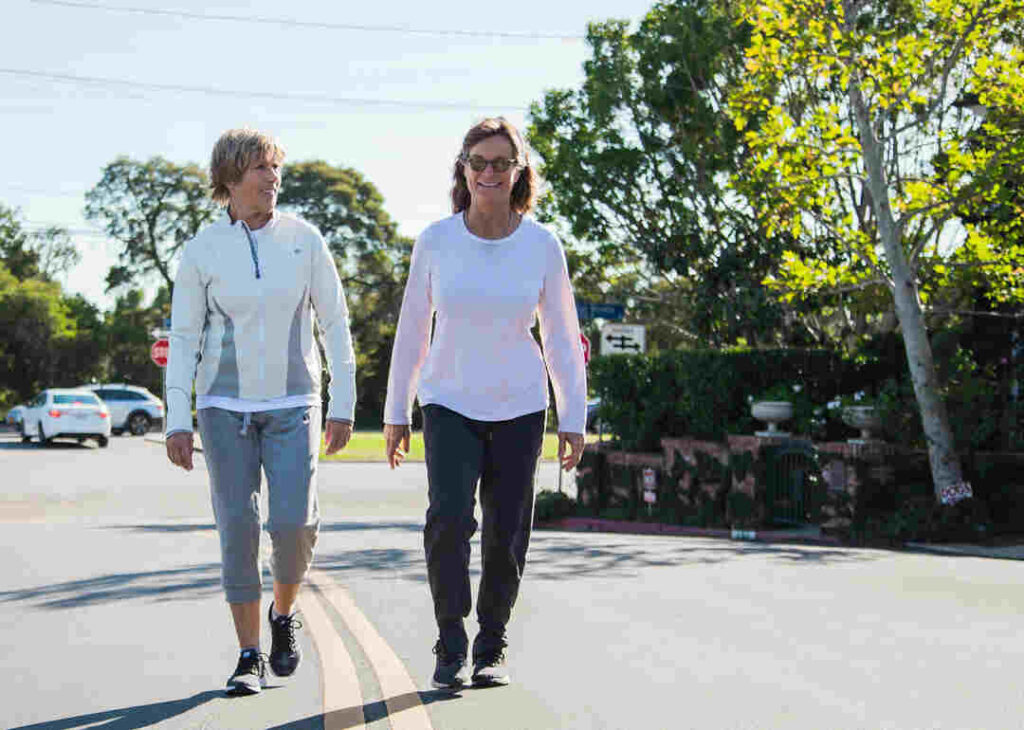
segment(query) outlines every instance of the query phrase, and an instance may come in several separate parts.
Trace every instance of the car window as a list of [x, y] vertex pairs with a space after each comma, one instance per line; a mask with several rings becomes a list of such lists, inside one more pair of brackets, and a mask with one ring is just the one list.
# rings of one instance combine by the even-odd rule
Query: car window
[[54, 394], [54, 404], [73, 404], [100, 405], [99, 400], [93, 394]]
[[137, 392], [131, 391], [125, 391], [125, 399], [132, 401], [144, 401], [148, 399], [142, 394]]

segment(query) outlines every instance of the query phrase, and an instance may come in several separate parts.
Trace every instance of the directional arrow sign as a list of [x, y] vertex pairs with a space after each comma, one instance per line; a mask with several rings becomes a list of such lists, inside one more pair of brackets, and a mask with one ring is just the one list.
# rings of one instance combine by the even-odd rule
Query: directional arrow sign
[[618, 354], [639, 354], [645, 352], [645, 326], [639, 325], [610, 323], [605, 325], [601, 328], [600, 351], [601, 355]]

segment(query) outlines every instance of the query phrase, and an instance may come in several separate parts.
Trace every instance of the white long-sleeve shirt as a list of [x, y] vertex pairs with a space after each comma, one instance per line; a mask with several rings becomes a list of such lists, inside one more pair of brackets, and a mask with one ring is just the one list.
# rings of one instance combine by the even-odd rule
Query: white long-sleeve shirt
[[355, 400], [355, 362], [348, 321], [348, 310], [333, 258], [317, 228], [293, 216], [278, 213], [262, 228], [249, 232], [242, 221], [233, 224], [226, 213], [187, 242], [175, 280], [172, 302], [172, 324], [166, 377], [167, 403], [166, 434], [192, 430], [191, 401], [193, 377], [197, 396], [252, 405], [256, 402], [279, 404], [320, 400], [321, 362], [313, 331], [313, 314], [315, 309], [330, 373], [328, 419], [353, 419]]
[[[461, 213], [436, 222], [421, 233], [414, 248], [391, 360], [384, 422], [392, 424], [410, 424], [413, 401], [417, 394], [421, 405], [439, 404], [475, 420], [492, 421], [506, 420], [548, 408], [548, 375], [554, 390], [560, 431], [584, 433], [586, 404], [586, 378], [573, 293], [561, 244], [552, 232], [526, 216], [515, 231], [506, 238], [491, 241], [470, 233]], [[530, 331], [539, 316], [543, 353]], [[436, 312], [436, 322], [431, 342], [431, 322]]]

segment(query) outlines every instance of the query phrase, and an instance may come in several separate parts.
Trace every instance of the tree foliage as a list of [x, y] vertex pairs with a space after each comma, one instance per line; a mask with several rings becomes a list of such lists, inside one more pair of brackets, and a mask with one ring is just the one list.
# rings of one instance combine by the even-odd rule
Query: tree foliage
[[[791, 299], [808, 290], [876, 288], [890, 296], [906, 347], [909, 368], [928, 443], [936, 492], [960, 482], [960, 470], [927, 334], [925, 312], [949, 290], [954, 270], [985, 270], [997, 299], [1019, 290], [1021, 250], [1005, 225], [998, 236], [985, 235], [985, 226], [966, 224], [956, 216], [968, 201], [1007, 201], [999, 187], [1024, 160], [1024, 129], [1019, 122], [1024, 100], [1023, 6], [1016, 0], [894, 0], [880, 4], [859, 0], [747, 0], [743, 15], [755, 30], [747, 53], [745, 82], [730, 99], [735, 121], [752, 153], [736, 181], [737, 188], [760, 198], [759, 213], [774, 231], [786, 231], [803, 245], [786, 256], [786, 266], [775, 285]], [[981, 122], [965, 106], [971, 97], [994, 112]]]
[[[633, 33], [624, 20], [591, 24], [586, 38], [592, 52], [584, 66], [585, 80], [579, 89], [550, 91], [530, 111], [529, 138], [542, 160], [541, 171], [553, 191], [541, 210], [548, 218], [564, 221], [570, 235], [581, 241], [574, 274], [585, 295], [591, 287], [607, 295], [620, 292], [647, 314], [677, 331], [676, 342], [727, 344], [741, 339], [756, 343], [780, 325], [781, 311], [759, 284], [773, 268], [786, 236], [769, 236], [752, 209], [728, 189], [729, 179], [748, 152], [725, 109], [728, 93], [739, 81], [750, 28], [731, 15], [727, 5], [710, 0], [656, 3]], [[681, 300], [691, 303], [682, 310], [675, 308]]]
[[35, 278], [50, 280], [69, 271], [80, 261], [80, 254], [65, 229], [58, 226], [52, 226], [34, 233], [25, 230], [17, 211], [0, 203], [0, 259], [14, 277], [20, 280]]
[[153, 339], [151, 332], [161, 327], [165, 318], [170, 314], [170, 296], [166, 287], [160, 287], [152, 304], [146, 304], [144, 291], [137, 289], [130, 289], [116, 299], [114, 308], [104, 318], [104, 351], [106, 378], [112, 382], [128, 382], [145, 387], [160, 395], [163, 389], [163, 371], [151, 361], [150, 350]]
[[[1020, 197], [1007, 182], [1018, 177], [1024, 151], [1021, 105], [1024, 94], [1020, 4], [1016, 2], [921, 0], [882, 3], [787, 0], [748, 4], [748, 17], [756, 28], [742, 91], [733, 97], [734, 116], [754, 154], [737, 179], [737, 187], [757, 195], [760, 212], [774, 229], [785, 229], [803, 245], [786, 254], [786, 265], [774, 284], [789, 300], [820, 290], [892, 288], [891, 262], [878, 249], [880, 234], [855, 107], [849, 97], [851, 86], [860, 90], [872, 135], [882, 143], [880, 164], [898, 237], [926, 308], [939, 301], [957, 281], [986, 279], [993, 302], [1022, 297]], [[970, 222], [962, 215], [967, 205], [978, 211], [1003, 206], [1000, 220], [982, 214]], [[990, 111], [983, 121], [975, 111], [981, 107]]]
[[120, 243], [119, 264], [111, 268], [107, 276], [107, 291], [140, 285], [150, 275], [158, 275], [169, 289], [173, 286], [172, 262], [184, 244], [205, 224], [212, 220], [218, 208], [209, 197], [207, 175], [195, 164], [179, 165], [158, 156], [144, 162], [125, 157], [120, 157], [104, 167], [100, 181], [86, 194], [85, 217], [101, 222], [107, 235]]
[[0, 370], [3, 374], [0, 384], [0, 399], [12, 400], [23, 399], [38, 389], [63, 381], [64, 376], [59, 367], [59, 352], [75, 335], [75, 324], [62, 297], [59, 284], [36, 278], [18, 279], [0, 262]]
[[391, 351], [412, 244], [411, 240], [398, 234], [396, 224], [384, 208], [384, 201], [378, 189], [356, 170], [319, 161], [291, 163], [284, 168], [279, 202], [282, 208], [291, 210], [319, 228], [332, 252], [345, 288], [356, 352], [357, 376], [357, 422], [379, 424], [383, 410]]

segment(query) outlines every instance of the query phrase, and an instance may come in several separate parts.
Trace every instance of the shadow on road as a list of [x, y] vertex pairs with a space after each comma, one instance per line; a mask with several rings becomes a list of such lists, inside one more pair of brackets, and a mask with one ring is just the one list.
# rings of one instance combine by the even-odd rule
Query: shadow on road
[[36, 442], [31, 442], [25, 443], [19, 440], [12, 440], [4, 439], [0, 441], [0, 450], [17, 451], [31, 450], [35, 451], [58, 450], [92, 450], [100, 448], [91, 442], [79, 443], [76, 441], [55, 441], [48, 445], [41, 445]]
[[394, 579], [396, 572], [401, 579], [419, 582], [426, 582], [426, 569], [422, 549], [379, 548], [375, 549], [353, 550], [321, 555], [316, 558], [316, 567], [328, 573], [348, 573], [369, 575], [375, 573], [386, 573], [388, 579]]
[[183, 568], [158, 571], [112, 574], [12, 591], [0, 591], [0, 604], [33, 604], [37, 607], [56, 610], [76, 608], [122, 600], [137, 599], [180, 600], [191, 599], [220, 591], [221, 583], [220, 563], [210, 563]]
[[[281, 725], [274, 726], [269, 730], [318, 730], [329, 725], [333, 728], [345, 728], [358, 727], [384, 719], [395, 714], [388, 711], [386, 701], [381, 700], [362, 705], [345, 708], [301, 719]], [[400, 712], [419, 704], [426, 705], [441, 701], [455, 700], [462, 695], [449, 690], [432, 690], [399, 695], [388, 700], [396, 707], [396, 712]]]
[[[337, 522], [333, 523], [321, 523], [320, 533], [328, 533], [367, 530], [396, 530], [414, 532], [421, 532], [423, 523], [409, 522]], [[215, 530], [216, 526], [212, 523], [184, 524], [155, 524], [121, 525], [111, 526], [105, 529], [144, 532], [167, 533], [179, 533], [209, 531]]]
[[107, 730], [126, 730], [152, 726], [185, 713], [216, 698], [221, 698], [225, 696], [223, 691], [205, 691], [187, 698], [93, 713], [12, 728], [11, 730], [70, 730], [76, 728], [101, 727]]
[[[559, 580], [638, 577], [642, 570], [683, 568], [689, 565], [706, 565], [756, 559], [799, 565], [816, 565], [861, 563], [881, 559], [883, 552], [794, 545], [767, 544], [669, 538], [641, 539], [596, 535], [551, 535], [535, 533], [531, 542], [527, 570], [530, 580]], [[123, 600], [191, 600], [221, 591], [220, 564], [215, 562], [159, 571], [117, 573], [0, 593], [0, 604], [27, 604], [53, 610], [75, 608]], [[418, 543], [413, 547], [368, 548], [319, 554], [315, 565], [325, 572], [342, 576], [380, 576], [388, 580], [399, 579], [421, 583], [426, 581], [426, 568], [422, 549]], [[323, 525], [322, 531], [394, 530], [419, 533], [423, 526], [414, 522], [342, 522]], [[161, 532], [214, 531], [214, 524], [157, 524], [110, 527], [106, 529]], [[479, 576], [479, 561], [474, 561], [470, 575]], [[474, 540], [473, 553], [479, 558], [479, 534]], [[264, 565], [265, 583], [272, 581], [268, 566]]]
[[[608, 538], [590, 533], [586, 537], [534, 534], [530, 546], [526, 572], [530, 579], [561, 581], [594, 577], [636, 577], [641, 570], [681, 568], [690, 565], [707, 565], [753, 559], [763, 559], [797, 565], [815, 565], [861, 563], [880, 559], [881, 554], [869, 551], [794, 545], [747, 543], [702, 540], [698, 543], [686, 538], [634, 539]], [[414, 548], [382, 548], [323, 553], [316, 558], [317, 567], [328, 573], [369, 576], [380, 574], [390, 580], [396, 578], [418, 582], [426, 581], [426, 568], [422, 549], [418, 545]], [[472, 548], [475, 556], [479, 557], [480, 546], [478, 534]], [[470, 573], [479, 576], [478, 560], [473, 562]]]
[[535, 534], [529, 551], [528, 572], [533, 578], [564, 580], [568, 578], [595, 576], [605, 577], [630, 575], [642, 568], [668, 568], [699, 564], [714, 564], [753, 558], [762, 558], [794, 564], [817, 565], [873, 561], [880, 557], [870, 552], [796, 545], [744, 543], [722, 541], [711, 544], [705, 540], [697, 543], [685, 538], [663, 538], [647, 541], [610, 539], [582, 541], [564, 536], [539, 535]]

